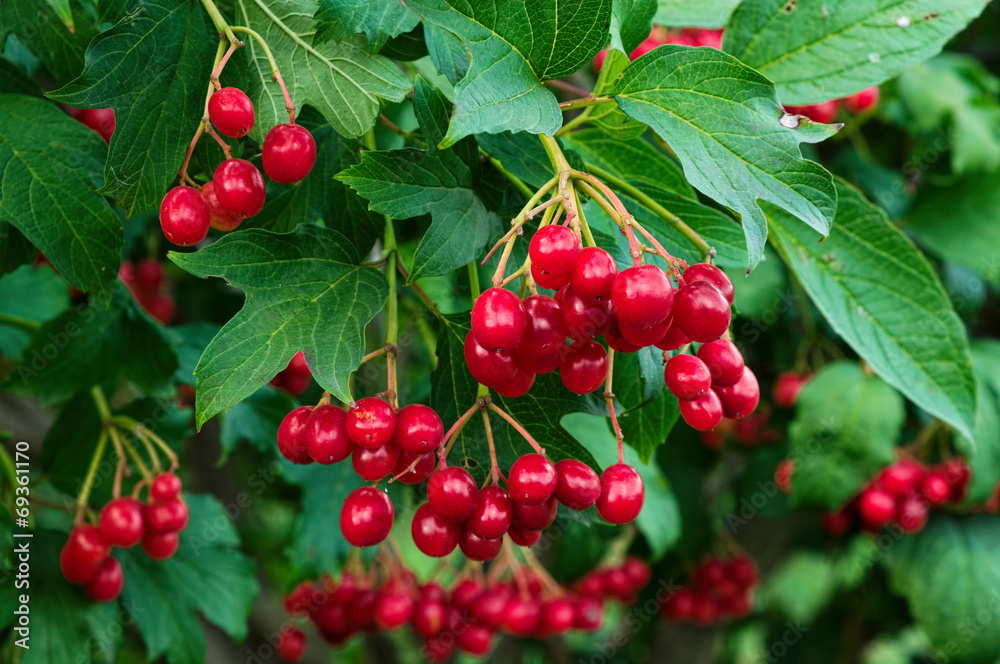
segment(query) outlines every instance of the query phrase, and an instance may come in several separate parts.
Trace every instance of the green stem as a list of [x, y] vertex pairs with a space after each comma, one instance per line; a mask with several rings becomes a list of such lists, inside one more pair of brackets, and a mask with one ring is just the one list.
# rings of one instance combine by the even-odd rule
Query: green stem
[[578, 116], [567, 122], [556, 132], [555, 136], [563, 136], [574, 128], [588, 121], [594, 107], [592, 106], [587, 106]]
[[83, 512], [86, 507], [89, 496], [93, 486], [99, 464], [106, 448], [109, 436], [108, 428], [104, 428], [101, 432], [96, 449], [87, 472], [81, 491], [77, 499], [77, 503], [75, 523], [77, 524], [81, 523]]
[[272, 73], [272, 77], [279, 85], [286, 103], [286, 109], [289, 114], [289, 123], [294, 125], [294, 113], [295, 109], [277, 64], [270, 49], [264, 39], [255, 31], [249, 28], [242, 26], [235, 26], [231, 28], [232, 31], [246, 34], [253, 38], [262, 48], [269, 63]]
[[500, 161], [490, 155], [489, 159], [491, 164], [507, 179], [517, 188], [519, 192], [527, 198], [531, 198], [533, 194], [532, 190], [520, 179], [507, 171], [502, 165]]
[[220, 35], [224, 34], [230, 43], [236, 44], [240, 42], [235, 36], [233, 29], [229, 26], [226, 20], [212, 0], [201, 0], [202, 4], [210, 16], [212, 21]]
[[374, 127], [363, 135], [363, 141], [366, 149], [374, 151], [376, 150], [376, 144], [374, 131]]
[[387, 327], [385, 343], [387, 350], [386, 356], [387, 362], [387, 395], [393, 407], [397, 406], [397, 390], [396, 361], [398, 338], [398, 300], [395, 259], [398, 252], [392, 219], [385, 215], [385, 247], [388, 263], [386, 267], [386, 277], [389, 289], [386, 311]]
[[111, 421], [112, 417], [109, 405], [102, 389], [98, 386], [91, 387], [91, 394], [105, 429]]
[[5, 325], [18, 328], [30, 332], [36, 332], [40, 329], [41, 324], [35, 321], [15, 315], [0, 313], [0, 325]]
[[409, 273], [397, 251], [396, 263], [398, 271], [403, 278], [407, 286], [412, 289], [417, 296], [433, 315], [446, 325], [450, 324], [438, 307], [422, 288], [419, 287], [415, 282], [411, 282]]
[[479, 297], [481, 292], [479, 281], [478, 268], [474, 260], [467, 264], [470, 283], [470, 287], [473, 301]]
[[582, 98], [565, 102], [559, 104], [560, 109], [564, 111], [579, 108], [583, 108], [607, 103], [611, 101], [610, 97], [598, 96], [589, 96]]
[[560, 148], [557, 141], [554, 137], [550, 137], [544, 134], [540, 134], [539, 137], [548, 156], [557, 174], [566, 170], [572, 170]]
[[580, 200], [579, 193], [574, 189], [573, 195], [581, 226], [581, 231], [584, 239], [587, 246], [593, 247], [597, 246], [596, 242], [588, 223], [584, 215]]

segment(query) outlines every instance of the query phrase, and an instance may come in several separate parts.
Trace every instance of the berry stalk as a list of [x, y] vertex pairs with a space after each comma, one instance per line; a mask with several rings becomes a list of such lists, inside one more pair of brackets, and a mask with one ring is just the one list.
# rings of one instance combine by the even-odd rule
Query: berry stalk
[[76, 502], [76, 514], [74, 520], [74, 525], [79, 527], [83, 522], [83, 517], [94, 482], [97, 470], [106, 448], [109, 436], [108, 429], [104, 429], [100, 434], [96, 448]]
[[[233, 26], [232, 31], [249, 35], [259, 44], [263, 50], [271, 68], [272, 74], [272, 79], [278, 83], [284, 98], [289, 116], [289, 124], [295, 125], [295, 107], [292, 102], [286, 86], [273, 55], [266, 42], [257, 32], [247, 27], [241, 26]], [[271, 18], [278, 22], [276, 17], [266, 8], [262, 6], [265, 12], [271, 14]]]
[[488, 404], [488, 408], [499, 415], [506, 421], [540, 454], [544, 456], [545, 451], [524, 428], [510, 415], [498, 407], [491, 401]]
[[610, 347], [607, 352], [607, 371], [603, 396], [606, 402], [609, 412], [618, 446], [619, 456], [619, 464], [624, 464], [624, 457], [623, 444], [624, 436], [619, 424], [614, 407], [614, 395], [612, 389], [614, 357], [615, 351]]

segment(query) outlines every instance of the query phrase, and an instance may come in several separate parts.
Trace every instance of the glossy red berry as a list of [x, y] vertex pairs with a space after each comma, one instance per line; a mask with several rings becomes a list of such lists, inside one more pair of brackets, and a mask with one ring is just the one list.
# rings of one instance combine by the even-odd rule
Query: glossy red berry
[[483, 348], [492, 351], [502, 351], [515, 349], [524, 333], [526, 321], [524, 306], [516, 294], [503, 288], [493, 287], [483, 292], [475, 301], [471, 315], [471, 330], [476, 339]]
[[262, 163], [265, 173], [276, 182], [288, 184], [299, 182], [309, 175], [315, 164], [317, 153], [316, 143], [311, 133], [301, 125], [285, 124], [278, 124], [267, 133], [262, 148]]
[[916, 494], [909, 494], [901, 499], [898, 504], [896, 520], [903, 532], [910, 534], [918, 532], [925, 527], [928, 519], [929, 509], [929, 503]]
[[533, 530], [523, 527], [515, 521], [510, 527], [507, 534], [514, 543], [520, 546], [530, 547], [537, 543], [541, 536], [541, 531], [537, 530]]
[[537, 375], [550, 373], [558, 369], [564, 347], [564, 344], [548, 353], [538, 354], [528, 349], [526, 344], [523, 339], [516, 352], [516, 356], [517, 366], [523, 370]]
[[297, 464], [308, 464], [314, 462], [307, 449], [307, 423], [314, 410], [314, 406], [301, 406], [294, 409], [282, 420], [277, 433], [277, 441], [279, 452], [288, 460]]
[[97, 133], [104, 139], [106, 143], [109, 143], [116, 126], [116, 117], [113, 108], [104, 108], [100, 109], [83, 109], [78, 112], [75, 117], [78, 121]]
[[793, 408], [797, 403], [802, 390], [811, 378], [811, 374], [802, 374], [792, 371], [780, 373], [777, 377], [772, 390], [772, 399], [775, 405], [780, 408]]
[[611, 298], [614, 312], [620, 326], [635, 328], [646, 328], [662, 321], [670, 314], [674, 298], [673, 288], [667, 275], [657, 266], [648, 264], [625, 269], [618, 274], [612, 285]]
[[163, 503], [154, 503], [145, 506], [143, 514], [146, 529], [157, 532], [178, 532], [185, 528], [189, 519], [189, 511], [185, 503], [179, 498]]
[[624, 336], [618, 323], [616, 318], [614, 318], [611, 327], [604, 335], [604, 339], [609, 347], [619, 353], [630, 353], [638, 351], [641, 347], [627, 340]]
[[844, 535], [851, 527], [853, 519], [850, 509], [844, 508], [835, 511], [823, 512], [821, 515], [821, 524], [823, 528], [830, 536], [837, 537]]
[[666, 333], [654, 344], [657, 348], [666, 351], [671, 351], [676, 350], [692, 341], [685, 335], [678, 325], [674, 324], [674, 316], [669, 317], [670, 323]]
[[723, 296], [730, 305], [733, 305], [735, 293], [733, 283], [728, 276], [722, 270], [715, 266], [705, 263], [691, 264], [683, 273], [684, 283], [689, 283], [700, 280], [706, 281], [713, 285]]
[[527, 298], [523, 301], [526, 317], [526, 325], [524, 335], [518, 347], [518, 353], [525, 351], [530, 354], [539, 355], [548, 355], [556, 352], [564, 347], [567, 332], [559, 304], [551, 297], [544, 295], [535, 295]]
[[510, 469], [507, 486], [510, 497], [514, 502], [526, 505], [535, 505], [547, 501], [553, 494], [557, 485], [557, 472], [554, 464], [543, 455], [536, 453], [522, 455], [516, 460]]
[[949, 500], [951, 494], [951, 490], [943, 473], [936, 469], [929, 472], [923, 479], [920, 486], [921, 493], [928, 503], [935, 505], [943, 504]]
[[392, 473], [399, 459], [400, 453], [398, 447], [391, 439], [385, 444], [376, 448], [369, 448], [352, 445], [352, 465], [359, 476], [366, 481], [377, 481]]
[[108, 556], [101, 563], [96, 575], [85, 585], [84, 590], [89, 597], [96, 602], [109, 602], [115, 599], [120, 595], [124, 582], [124, 577], [121, 565], [114, 557]]
[[713, 386], [730, 386], [738, 382], [742, 376], [744, 365], [743, 357], [737, 347], [730, 341], [726, 339], [718, 339], [718, 340], [703, 344], [698, 350], [697, 355], [707, 366], [711, 375]]
[[266, 192], [263, 179], [256, 167], [248, 161], [241, 159], [226, 159], [216, 169], [213, 176], [215, 194], [222, 207], [231, 212], [246, 217], [251, 217], [260, 212], [265, 202]]
[[469, 472], [463, 468], [455, 466], [450, 466], [433, 472], [428, 479], [427, 494], [429, 503], [439, 517], [446, 521], [453, 523], [461, 523], [471, 517], [477, 508], [479, 491], [475, 481]]
[[460, 526], [456, 523], [445, 521], [439, 517], [429, 503], [425, 503], [418, 508], [412, 522], [411, 531], [413, 540], [418, 549], [426, 555], [433, 557], [442, 557], [451, 553], [458, 544], [460, 532]]
[[200, 191], [202, 197], [208, 206], [210, 215], [210, 227], [218, 230], [225, 231], [232, 231], [239, 227], [245, 217], [241, 215], [230, 211], [224, 208], [219, 201], [216, 194], [214, 182], [211, 181], [201, 186]]
[[502, 537], [492, 538], [482, 538], [471, 529], [469, 521], [461, 526], [460, 532], [459, 547], [463, 554], [471, 560], [483, 562], [494, 559], [500, 551], [502, 544]]
[[529, 256], [533, 266], [559, 277], [562, 286], [568, 282], [580, 250], [578, 240], [574, 232], [567, 227], [555, 225], [550, 225], [541, 228], [533, 236], [529, 244]]
[[434, 468], [436, 462], [434, 453], [426, 453], [422, 454], [400, 451], [399, 458], [391, 474], [400, 482], [410, 485], [420, 484], [427, 480]]
[[641, 589], [647, 585], [651, 578], [652, 573], [648, 564], [644, 561], [634, 556], [630, 556], [624, 562], [622, 568], [631, 585], [632, 590], [636, 591]]
[[429, 639], [438, 636], [444, 630], [446, 623], [447, 610], [443, 600], [422, 598], [416, 604], [412, 621], [412, 626], [417, 635], [425, 639]]
[[731, 309], [729, 304], [717, 288], [707, 281], [690, 281], [678, 291], [674, 304], [674, 322], [685, 335], [692, 340], [701, 343], [713, 341], [721, 337], [728, 329], [731, 319]]
[[391, 501], [386, 493], [372, 487], [364, 486], [353, 490], [344, 501], [340, 517], [340, 527], [345, 538], [352, 546], [361, 547], [371, 546], [382, 542], [390, 532], [394, 519], [394, 509]]
[[576, 293], [572, 286], [566, 286], [557, 293], [557, 298], [568, 335], [575, 340], [588, 340], [607, 332], [615, 322], [610, 309], [610, 300], [597, 304], [589, 304], [583, 301]]
[[253, 127], [255, 118], [253, 104], [243, 91], [234, 87], [224, 87], [213, 93], [208, 102], [209, 119], [214, 128], [226, 136], [233, 138], [240, 138], [246, 135]]
[[578, 297], [586, 303], [592, 305], [610, 301], [612, 285], [618, 273], [618, 268], [612, 256], [606, 250], [596, 247], [585, 247], [579, 253], [570, 274], [570, 283]]
[[336, 463], [345, 459], [355, 451], [355, 444], [348, 435], [346, 424], [346, 414], [342, 408], [331, 405], [322, 405], [315, 408], [307, 422], [305, 436], [307, 453], [314, 461], [326, 465]]
[[541, 604], [535, 599], [524, 599], [518, 595], [514, 595], [508, 600], [503, 621], [504, 630], [516, 636], [526, 637], [535, 633], [539, 628], [541, 616]]
[[622, 569], [618, 568], [612, 568], [605, 570], [603, 575], [605, 587], [607, 594], [626, 603], [632, 603], [629, 601], [632, 594], [632, 587], [629, 579]]
[[99, 528], [102, 536], [109, 545], [121, 548], [131, 548], [141, 540], [144, 530], [143, 510], [140, 502], [131, 498], [123, 497], [108, 502], [101, 510], [99, 522]]
[[715, 389], [710, 388], [702, 395], [694, 400], [679, 400], [679, 407], [681, 415], [687, 424], [698, 431], [707, 431], [714, 428], [722, 421], [723, 413], [723, 406]]
[[574, 626], [575, 620], [575, 604], [570, 600], [563, 597], [558, 597], [549, 600], [543, 605], [541, 615], [541, 628], [543, 633], [555, 635], [564, 634]]
[[560, 363], [560, 376], [565, 387], [576, 394], [587, 394], [594, 391], [600, 387], [606, 378], [607, 368], [607, 354], [605, 348], [595, 341], [588, 341], [571, 345]]
[[163, 199], [159, 213], [161, 228], [168, 241], [179, 246], [191, 246], [204, 239], [208, 232], [210, 224], [210, 213], [208, 205], [197, 189], [185, 186], [179, 186], [170, 190]]
[[492, 646], [493, 632], [483, 625], [472, 623], [473, 624], [464, 625], [462, 630], [457, 632], [456, 638], [456, 642], [459, 648], [464, 652], [476, 657], [482, 657], [488, 654]]
[[596, 504], [599, 515], [611, 524], [624, 524], [632, 521], [640, 514], [644, 501], [644, 485], [640, 475], [634, 468], [626, 464], [620, 463], [607, 468], [600, 476], [602, 490]]
[[509, 586], [498, 584], [485, 589], [471, 606], [469, 612], [474, 620], [492, 629], [496, 628], [501, 624], [507, 603], [512, 593]]
[[93, 564], [104, 560], [110, 553], [109, 543], [105, 540], [97, 526], [86, 524], [75, 527], [71, 532], [67, 544], [70, 554], [77, 560], [84, 564]]
[[465, 361], [470, 373], [476, 381], [485, 385], [494, 387], [508, 383], [513, 377], [517, 366], [515, 353], [510, 351], [493, 352], [482, 347], [470, 330], [466, 336], [463, 349]]
[[941, 467], [943, 475], [951, 488], [950, 500], [957, 503], [965, 500], [968, 487], [971, 477], [971, 469], [964, 459], [957, 457], [946, 460]]
[[[530, 390], [535, 381], [536, 374], [524, 368], [518, 363], [511, 379], [502, 385], [493, 387], [501, 396], [512, 398], [522, 396]], [[517, 361], [520, 362], [520, 356]]]
[[903, 459], [884, 468], [877, 479], [879, 486], [898, 498], [918, 489], [924, 476], [923, 467], [918, 463], [910, 459]]
[[720, 400], [723, 408], [723, 414], [727, 417], [734, 419], [741, 419], [754, 411], [759, 401], [759, 387], [755, 375], [748, 367], [744, 367], [742, 377], [732, 386], [713, 388]]
[[559, 502], [573, 510], [582, 510], [587, 509], [595, 504], [601, 493], [601, 482], [597, 474], [590, 466], [576, 459], [563, 459], [556, 463], [557, 481], [555, 496]]
[[410, 621], [414, 610], [414, 603], [408, 591], [392, 589], [388, 592], [384, 591], [375, 607], [374, 618], [376, 624], [383, 629], [392, 630], [401, 627]]
[[726, 566], [726, 576], [733, 581], [741, 588], [745, 589], [756, 585], [759, 579], [759, 572], [756, 563], [746, 555], [738, 554], [733, 557]]
[[387, 402], [377, 397], [367, 397], [357, 401], [354, 407], [350, 408], [347, 414], [345, 423], [348, 435], [353, 442], [363, 447], [374, 448], [384, 445], [392, 438], [396, 428], [396, 416], [391, 407]]
[[551, 526], [556, 517], [558, 508], [558, 500], [553, 496], [541, 503], [528, 505], [513, 501], [513, 515], [514, 523], [527, 530], [540, 531]]
[[887, 524], [895, 517], [897, 506], [896, 501], [891, 494], [883, 490], [875, 488], [869, 488], [862, 493], [858, 500], [858, 510], [861, 518], [869, 527], [878, 528]]
[[671, 319], [669, 316], [663, 320], [648, 327], [638, 327], [620, 326], [619, 329], [622, 336], [630, 343], [638, 347], [644, 347], [653, 345], [659, 341], [668, 331], [671, 324]]
[[305, 634], [299, 629], [295, 627], [288, 626], [280, 632], [279, 639], [276, 645], [276, 651], [280, 659], [291, 664], [300, 661], [305, 653], [307, 645]]
[[670, 358], [665, 367], [665, 379], [666, 385], [671, 392], [681, 400], [691, 400], [698, 399], [712, 387], [712, 378], [708, 366], [700, 359], [692, 355], [680, 354]]
[[575, 627], [586, 632], [591, 632], [597, 630], [603, 625], [604, 619], [604, 610], [603, 603], [598, 599], [591, 597], [578, 597], [575, 601]]
[[144, 533], [142, 540], [142, 549], [150, 559], [160, 561], [168, 559], [175, 554], [179, 546], [179, 535], [176, 531], [172, 532], [159, 532], [148, 530]]
[[880, 91], [877, 85], [862, 90], [845, 98], [843, 102], [848, 111], [854, 114], [860, 114], [874, 107], [878, 104], [880, 96]]
[[89, 563], [83, 562], [76, 558], [68, 541], [62, 548], [59, 559], [61, 572], [66, 580], [71, 583], [78, 585], [83, 585], [89, 583], [97, 574], [104, 559]]
[[513, 506], [510, 496], [501, 488], [494, 485], [479, 491], [477, 506], [471, 517], [464, 524], [480, 537], [488, 539], [499, 539], [507, 531], [513, 519]]
[[407, 452], [420, 453], [431, 451], [439, 445], [444, 432], [442, 421], [436, 412], [428, 406], [421, 404], [410, 404], [399, 410], [396, 414], [395, 442], [400, 449]]
[[177, 498], [180, 494], [182, 487], [181, 481], [173, 472], [166, 472], [156, 476], [150, 485], [149, 492], [150, 499], [156, 502], [167, 502]]

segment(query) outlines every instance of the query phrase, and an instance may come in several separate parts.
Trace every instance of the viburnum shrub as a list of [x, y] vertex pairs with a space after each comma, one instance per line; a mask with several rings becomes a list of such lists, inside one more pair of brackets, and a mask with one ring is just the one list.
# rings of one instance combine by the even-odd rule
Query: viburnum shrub
[[0, 662], [445, 661], [483, 658], [526, 661], [817, 662], [994, 664], [1000, 650], [995, 553], [1000, 537], [1000, 354], [995, 208], [1000, 178], [997, 17], [979, 0], [889, 2], [605, 0], [506, 2], [491, 0], [123, 0], [119, 2], [0, 1], [0, 478], [0, 579]]

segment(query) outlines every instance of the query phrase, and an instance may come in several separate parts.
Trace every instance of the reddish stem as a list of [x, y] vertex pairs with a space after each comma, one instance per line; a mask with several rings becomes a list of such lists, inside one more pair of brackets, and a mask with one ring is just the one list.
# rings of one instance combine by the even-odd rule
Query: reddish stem
[[488, 408], [499, 415], [504, 419], [524, 437], [527, 442], [540, 454], [544, 456], [545, 451], [522, 426], [514, 418], [490, 401]]
[[478, 400], [466, 412], [462, 414], [445, 434], [442, 438], [438, 448], [438, 453], [442, 468], [447, 467], [446, 458], [459, 434], [473, 414], [481, 408]]
[[231, 44], [213, 72], [210, 77], [210, 80], [214, 88], [217, 90], [221, 89], [219, 79], [223, 70], [229, 59], [238, 47], [242, 45], [242, 42], [231, 43]]

